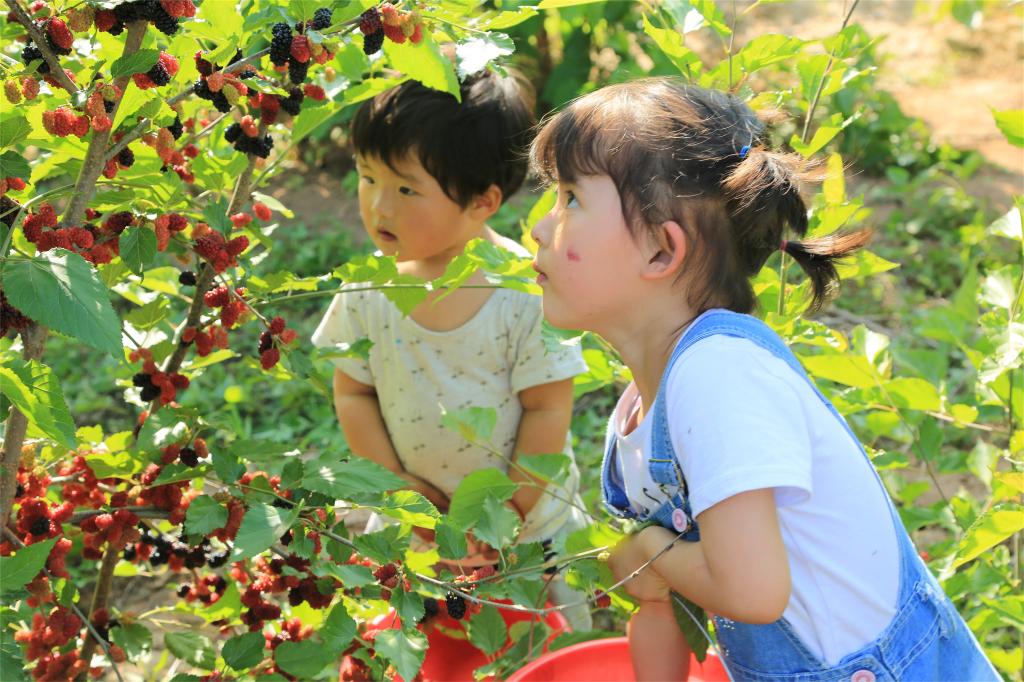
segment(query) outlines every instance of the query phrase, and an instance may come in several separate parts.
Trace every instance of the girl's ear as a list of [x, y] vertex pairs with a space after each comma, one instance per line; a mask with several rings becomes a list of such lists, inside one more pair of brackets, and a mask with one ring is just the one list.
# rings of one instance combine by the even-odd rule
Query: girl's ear
[[676, 276], [681, 268], [687, 254], [688, 242], [685, 232], [676, 221], [664, 221], [651, 236], [650, 257], [642, 275], [643, 279], [654, 280]]
[[500, 207], [502, 202], [502, 191], [496, 184], [492, 184], [487, 190], [473, 198], [470, 203], [467, 210], [471, 213], [472, 217], [481, 221], [486, 220], [496, 213]]

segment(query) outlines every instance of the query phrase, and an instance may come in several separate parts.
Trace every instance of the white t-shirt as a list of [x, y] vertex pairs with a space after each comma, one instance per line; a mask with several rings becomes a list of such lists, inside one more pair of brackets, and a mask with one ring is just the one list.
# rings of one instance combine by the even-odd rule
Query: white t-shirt
[[[687, 483], [694, 517], [717, 503], [746, 490], [774, 488], [781, 533], [790, 564], [792, 591], [784, 616], [809, 649], [831, 665], [878, 637], [895, 614], [899, 577], [898, 541], [885, 497], [870, 466], [858, 446], [805, 381], [783, 361], [748, 339], [718, 335], [694, 343], [677, 361], [668, 377], [666, 406], [672, 443]], [[620, 399], [611, 422], [627, 494], [636, 511], [647, 513], [666, 499], [650, 477], [646, 453], [651, 451], [653, 409], [629, 434], [624, 432], [640, 397], [632, 383]]]
[[[315, 346], [330, 347], [367, 337], [373, 341], [368, 361], [360, 358], [335, 358], [333, 364], [357, 381], [374, 386], [389, 437], [404, 467], [450, 496], [464, 477], [476, 470], [493, 467], [507, 472], [508, 461], [466, 441], [458, 432], [441, 424], [442, 408], [449, 411], [472, 407], [490, 407], [496, 409], [496, 422], [489, 442], [507, 457], [512, 455], [522, 412], [517, 393], [531, 387], [570, 378], [587, 370], [577, 347], [547, 352], [541, 338], [541, 298], [502, 287], [495, 290], [472, 319], [450, 331], [431, 331], [403, 314], [377, 289], [337, 294], [313, 336]], [[553, 496], [545, 494], [528, 515], [519, 537], [522, 542], [551, 538], [571, 516], [571, 506]], [[568, 479], [555, 494], [563, 499], [573, 499], [578, 489], [578, 471], [573, 463]], [[571, 440], [567, 437], [564, 452], [572, 458]]]

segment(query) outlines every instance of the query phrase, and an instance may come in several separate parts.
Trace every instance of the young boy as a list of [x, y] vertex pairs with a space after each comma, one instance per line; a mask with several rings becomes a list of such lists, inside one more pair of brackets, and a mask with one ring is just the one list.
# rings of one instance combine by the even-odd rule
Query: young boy
[[[587, 369], [577, 349], [547, 352], [541, 341], [541, 298], [508, 289], [462, 287], [441, 298], [442, 292], [434, 292], [406, 317], [378, 290], [338, 293], [312, 338], [317, 347], [327, 347], [368, 337], [374, 342], [367, 359], [337, 358], [333, 384], [336, 413], [352, 452], [390, 469], [444, 512], [458, 483], [473, 471], [494, 466], [523, 483], [510, 502], [523, 519], [520, 541], [546, 541], [584, 526], [587, 520], [576, 504], [579, 475], [574, 462], [566, 481], [546, 490], [507, 462], [539, 453], [563, 452], [573, 458], [568, 431], [572, 412], [572, 377]], [[359, 178], [360, 215], [370, 238], [383, 254], [396, 256], [399, 271], [429, 280], [439, 277], [470, 240], [482, 238], [524, 256], [530, 255], [517, 243], [498, 235], [485, 223], [524, 181], [527, 169], [526, 150], [535, 121], [528, 88], [515, 78], [484, 71], [461, 83], [461, 104], [451, 95], [409, 81], [364, 103], [354, 117], [351, 132]], [[507, 459], [470, 443], [441, 423], [442, 409], [455, 410], [473, 406], [495, 408], [498, 417], [490, 441]], [[554, 600], [582, 600], [557, 578], [550, 588]], [[580, 607], [567, 614], [575, 629], [589, 629], [589, 610]], [[466, 284], [487, 285], [479, 271]]]

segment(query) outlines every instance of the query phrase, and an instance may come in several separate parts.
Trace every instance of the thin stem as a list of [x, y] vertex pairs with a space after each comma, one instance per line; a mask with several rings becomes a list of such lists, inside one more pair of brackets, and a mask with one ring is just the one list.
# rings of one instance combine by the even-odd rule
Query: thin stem
[[56, 79], [59, 84], [74, 98], [79, 90], [64, 71], [58, 58], [50, 48], [46, 37], [27, 12], [17, 0], [6, 0], [14, 18], [25, 27], [36, 46], [42, 54], [45, 61], [50, 68], [50, 76]]
[[[106, 607], [115, 568], [120, 558], [121, 551], [109, 544], [103, 558], [90, 609], [90, 614], [95, 613], [98, 609]], [[96, 648], [97, 638], [89, 638], [84, 642], [79, 659], [86, 662], [86, 669], [77, 677], [77, 682], [83, 682], [88, 676], [89, 663]], [[105, 646], [105, 642], [101, 642], [105, 652], [110, 659], [109, 649]]]

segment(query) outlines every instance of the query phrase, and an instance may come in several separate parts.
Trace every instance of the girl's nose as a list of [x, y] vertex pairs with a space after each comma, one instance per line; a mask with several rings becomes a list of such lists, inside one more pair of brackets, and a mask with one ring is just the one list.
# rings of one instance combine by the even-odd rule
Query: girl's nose
[[553, 210], [540, 219], [533, 228], [530, 233], [533, 240], [540, 246], [546, 246], [548, 242], [554, 222]]

